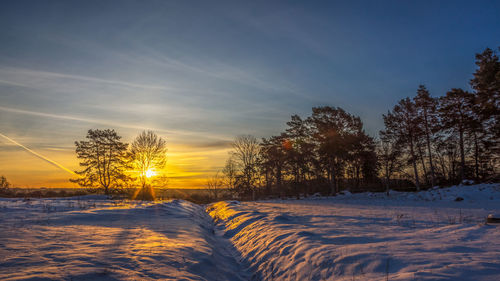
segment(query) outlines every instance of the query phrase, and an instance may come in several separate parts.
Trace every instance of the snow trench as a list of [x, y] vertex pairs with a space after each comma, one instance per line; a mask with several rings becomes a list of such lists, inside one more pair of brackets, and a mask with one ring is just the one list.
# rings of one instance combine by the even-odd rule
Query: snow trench
[[237, 253], [227, 239], [216, 235], [212, 220], [201, 206], [189, 202], [177, 200], [161, 203], [119, 202], [95, 199], [83, 198], [77, 200], [73, 199], [41, 199], [25, 201], [12, 199], [0, 199], [0, 280], [250, 280], [254, 278], [241, 263]]
[[500, 226], [484, 224], [487, 214], [500, 214], [500, 184], [463, 186], [412, 193], [391, 192], [390, 196], [380, 193], [345, 194], [337, 197], [316, 197], [299, 200], [275, 200], [252, 202], [227, 201], [203, 206], [180, 200], [147, 203], [138, 201], [113, 201], [101, 196], [85, 196], [78, 198], [38, 199], [0, 199], [0, 280], [261, 280], [500, 280]]
[[[333, 197], [296, 200], [275, 200], [256, 202], [219, 202], [208, 206], [207, 211], [218, 223], [218, 228], [224, 237], [230, 239], [243, 258], [248, 262], [252, 271], [258, 272], [263, 280], [500, 280], [500, 230], [500, 226], [484, 224], [488, 213], [500, 213], [500, 185], [465, 186], [414, 193], [394, 193], [390, 195], [367, 193]], [[454, 201], [459, 195], [464, 201]]]

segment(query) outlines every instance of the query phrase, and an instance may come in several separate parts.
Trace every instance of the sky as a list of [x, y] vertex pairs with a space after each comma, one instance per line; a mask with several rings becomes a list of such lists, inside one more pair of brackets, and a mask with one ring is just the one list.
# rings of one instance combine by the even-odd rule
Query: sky
[[475, 68], [474, 55], [488, 47], [500, 47], [500, 1], [117, 1], [30, 1], [18, 0], [0, 2], [0, 171], [13, 185], [21, 187], [75, 187], [67, 179], [75, 177], [69, 172], [80, 169], [73, 142], [84, 139], [88, 129], [114, 128], [129, 144], [142, 130], [153, 130], [168, 142], [168, 162], [166, 170], [171, 188], [198, 188], [204, 186], [206, 178], [223, 167], [232, 140], [236, 135], [251, 134], [259, 138], [280, 134], [292, 114], [307, 116], [313, 106], [337, 106], [361, 117], [369, 134], [375, 136], [383, 126], [382, 117], [398, 100], [415, 94], [418, 85], [425, 84], [433, 96], [443, 95], [451, 88], [467, 88]]

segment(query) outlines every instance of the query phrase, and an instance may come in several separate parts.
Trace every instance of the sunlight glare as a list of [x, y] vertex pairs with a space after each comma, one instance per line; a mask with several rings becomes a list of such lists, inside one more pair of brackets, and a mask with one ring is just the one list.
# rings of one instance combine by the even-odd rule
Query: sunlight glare
[[149, 169], [145, 172], [145, 176], [148, 178], [150, 178], [156, 175], [156, 172], [150, 169]]

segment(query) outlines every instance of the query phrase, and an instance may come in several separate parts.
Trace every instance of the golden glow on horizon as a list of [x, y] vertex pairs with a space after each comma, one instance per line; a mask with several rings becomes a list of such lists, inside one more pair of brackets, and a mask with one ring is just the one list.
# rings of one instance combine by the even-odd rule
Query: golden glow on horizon
[[[206, 183], [206, 179], [213, 175], [216, 171], [221, 170], [228, 156], [228, 152], [230, 148], [206, 148], [189, 145], [182, 143], [170, 143], [167, 155], [168, 158], [167, 165], [163, 170], [155, 170], [154, 177], [165, 176], [167, 181], [167, 188], [205, 188]], [[52, 164], [27, 154], [25, 149], [18, 146], [9, 141], [0, 137], [0, 175], [5, 175], [9, 181], [14, 187], [29, 188], [47, 187], [50, 188], [63, 188], [67, 187], [76, 188], [78, 185], [68, 180], [75, 177], [68, 174], [66, 170], [56, 168]], [[73, 148], [56, 149], [52, 148], [37, 148], [40, 154], [45, 155], [50, 158], [71, 170], [77, 170], [81, 169], [77, 157]], [[130, 171], [136, 173], [140, 171]]]

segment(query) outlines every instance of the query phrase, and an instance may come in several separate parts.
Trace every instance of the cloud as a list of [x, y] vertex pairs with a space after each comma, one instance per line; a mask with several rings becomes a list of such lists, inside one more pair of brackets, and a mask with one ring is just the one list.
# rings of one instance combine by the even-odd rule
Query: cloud
[[1, 133], [0, 132], [0, 136], [6, 139], [10, 142], [24, 149], [32, 154], [37, 157], [60, 169], [65, 171], [73, 175], [75, 175], [77, 174], [57, 162], [46, 157], [21, 144], [5, 135]]

